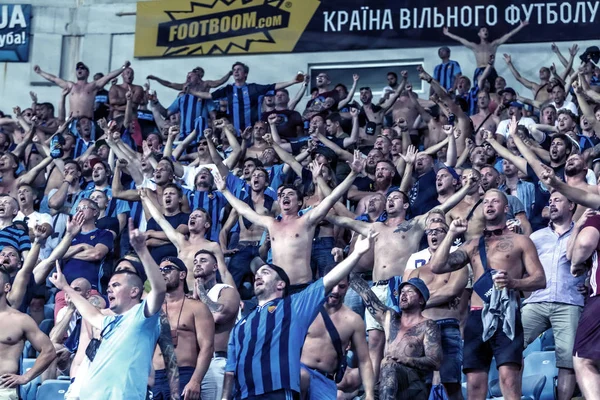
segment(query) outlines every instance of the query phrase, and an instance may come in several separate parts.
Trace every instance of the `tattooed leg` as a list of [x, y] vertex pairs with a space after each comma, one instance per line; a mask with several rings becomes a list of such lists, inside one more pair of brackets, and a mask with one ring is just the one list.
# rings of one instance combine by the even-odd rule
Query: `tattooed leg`
[[163, 355], [167, 377], [168, 378], [171, 396], [170, 400], [180, 400], [179, 391], [180, 391], [179, 384], [179, 375], [175, 350], [172, 340], [171, 333], [171, 326], [164, 312], [161, 310], [159, 315], [161, 328], [158, 343], [160, 349]]
[[396, 363], [389, 359], [385, 359], [381, 364], [379, 384], [379, 400], [393, 400], [397, 399], [398, 387], [399, 389], [396, 371]]

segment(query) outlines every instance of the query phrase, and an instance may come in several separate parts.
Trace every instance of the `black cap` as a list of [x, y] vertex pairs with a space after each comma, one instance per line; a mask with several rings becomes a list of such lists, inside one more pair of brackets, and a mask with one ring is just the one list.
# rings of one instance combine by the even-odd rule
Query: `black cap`
[[510, 93], [514, 96], [516, 96], [516, 93], [514, 89], [509, 87], [507, 87], [497, 93], [499, 94], [497, 95], [503, 95], [505, 92]]
[[597, 47], [599, 46], [591, 46], [586, 49], [585, 52], [580, 55], [580, 59], [584, 62], [591, 60], [595, 63], [598, 63], [600, 60], [600, 48]]
[[277, 273], [281, 280], [285, 282], [286, 286], [284, 290], [284, 296], [287, 296], [290, 286], [290, 281], [289, 277], [285, 271], [280, 267], [274, 264], [263, 264], [265, 265], [272, 269]]
[[[161, 264], [164, 262], [168, 262], [172, 264], [176, 269], [182, 272], [188, 272], [188, 270], [186, 266], [182, 260], [176, 257], [170, 256], [169, 256], [162, 258], [161, 263]], [[184, 281], [184, 292], [186, 293], [190, 293], [189, 288], [185, 279]]]
[[115, 268], [122, 262], [127, 262], [131, 264], [134, 268], [136, 271], [136, 273], [144, 283], [147, 279], [147, 276], [144, 269], [143, 265], [138, 261], [133, 260], [129, 258], [121, 258], [116, 262], [115, 267]]
[[89, 68], [81, 61], [76, 64], [76, 69], [80, 69], [81, 68], [86, 69], [89, 73]]

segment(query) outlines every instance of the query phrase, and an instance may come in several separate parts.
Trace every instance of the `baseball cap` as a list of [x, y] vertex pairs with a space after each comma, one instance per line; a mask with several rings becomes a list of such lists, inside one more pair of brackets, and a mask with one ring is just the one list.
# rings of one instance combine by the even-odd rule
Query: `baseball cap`
[[515, 96], [516, 96], [516, 93], [514, 89], [509, 87], [507, 87], [497, 93], [500, 95], [503, 95], [505, 93], [510, 93]]
[[86, 69], [89, 73], [89, 68], [81, 61], [76, 64], [76, 69], [80, 69], [81, 68]]
[[524, 104], [520, 102], [516, 101], [512, 101], [514, 102], [510, 102], [509, 105], [511, 107], [516, 107], [520, 109], [522, 109], [524, 106]]
[[459, 181], [460, 181], [461, 178], [453, 167], [447, 166], [442, 164], [442, 165], [436, 168], [434, 168], [437, 176], [437, 173], [441, 170], [447, 170], [450, 175], [455, 179]]
[[[173, 267], [182, 272], [188, 272], [187, 268], [182, 260], [176, 257], [170, 256], [162, 257], [161, 264], [164, 262], [168, 262], [171, 263]], [[189, 288], [185, 279], [184, 282], [184, 293], [189, 293]]]
[[424, 281], [419, 278], [412, 278], [408, 280], [401, 283], [398, 288], [399, 292], [405, 285], [410, 285], [416, 288], [420, 293], [424, 299], [426, 304], [429, 299], [430, 295], [430, 294], [429, 290], [426, 285]]
[[141, 262], [130, 259], [132, 258], [123, 257], [116, 262], [115, 267], [115, 268], [122, 262], [127, 262], [131, 264], [134, 268], [137, 274], [144, 283], [147, 279], [147, 276]]

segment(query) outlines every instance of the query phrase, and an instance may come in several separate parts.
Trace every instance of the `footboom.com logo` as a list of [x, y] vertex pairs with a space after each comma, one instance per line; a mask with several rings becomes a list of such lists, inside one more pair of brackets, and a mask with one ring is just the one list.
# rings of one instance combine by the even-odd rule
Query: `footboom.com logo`
[[176, 0], [171, 1], [139, 2], [136, 22], [135, 57], [160, 57], [279, 52], [291, 52], [319, 4], [319, 0], [208, 0], [202, 1]]

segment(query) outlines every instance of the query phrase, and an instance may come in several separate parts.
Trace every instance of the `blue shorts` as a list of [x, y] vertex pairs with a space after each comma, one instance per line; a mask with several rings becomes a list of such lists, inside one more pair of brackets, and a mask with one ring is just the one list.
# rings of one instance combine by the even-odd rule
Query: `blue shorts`
[[293, 391], [289, 389], [281, 389], [276, 391], [265, 393], [260, 395], [250, 396], [246, 397], [245, 400], [299, 400], [300, 396], [298, 392]]
[[465, 373], [475, 370], [480, 370], [489, 371], [492, 359], [495, 358], [497, 367], [508, 364], [522, 365], [524, 345], [524, 333], [521, 321], [521, 312], [517, 309], [515, 321], [515, 335], [513, 340], [510, 340], [504, 333], [500, 326], [491, 338], [485, 342], [482, 339], [483, 327], [481, 310], [472, 310], [469, 314], [464, 332], [464, 356], [463, 369]]
[[[151, 391], [153, 400], [171, 400], [169, 382], [167, 377], [166, 370], [155, 370], [155, 382], [153, 387]], [[190, 381], [192, 376], [195, 369], [194, 367], [179, 367], [179, 390], [180, 394], [182, 393], [184, 388]]]
[[[459, 320], [451, 318], [436, 321], [440, 329], [443, 354], [443, 359], [439, 370], [440, 374], [441, 383], [461, 383], [462, 376], [463, 352], [463, 343], [460, 331]], [[428, 378], [427, 382], [431, 384], [433, 373]]]
[[310, 383], [308, 395], [308, 399], [313, 400], [331, 400], [337, 398], [337, 386], [334, 380], [327, 377], [320, 372], [316, 370], [301, 364], [301, 368], [308, 372], [310, 375]]

